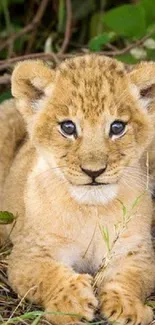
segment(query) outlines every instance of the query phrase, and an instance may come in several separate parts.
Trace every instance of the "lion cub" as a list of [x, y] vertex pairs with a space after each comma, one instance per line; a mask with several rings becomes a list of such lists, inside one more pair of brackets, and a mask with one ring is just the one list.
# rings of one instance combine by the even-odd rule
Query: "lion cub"
[[[147, 157], [147, 148], [153, 139], [154, 131], [153, 99], [152, 86], [155, 82], [155, 65], [151, 63], [139, 65], [133, 72], [126, 72], [122, 63], [106, 57], [95, 55], [88, 55], [67, 60], [53, 71], [41, 61], [25, 61], [17, 65], [12, 76], [12, 92], [17, 101], [17, 106], [26, 123], [28, 136], [24, 143], [15, 154], [4, 184], [1, 209], [13, 212], [18, 218], [11, 234], [13, 248], [9, 261], [9, 280], [14, 290], [20, 295], [42, 305], [47, 313], [46, 317], [55, 324], [64, 324], [82, 319], [93, 320], [95, 310], [99, 308], [102, 315], [106, 316], [109, 321], [116, 321], [120, 324], [141, 325], [149, 324], [153, 318], [152, 309], [145, 304], [145, 300], [154, 287], [155, 275], [155, 266], [150, 231], [152, 219], [152, 203], [148, 188]], [[93, 277], [104, 262], [101, 280], [95, 282], [98, 289], [95, 297], [92, 281]], [[66, 313], [61, 315], [51, 314], [52, 311]]]

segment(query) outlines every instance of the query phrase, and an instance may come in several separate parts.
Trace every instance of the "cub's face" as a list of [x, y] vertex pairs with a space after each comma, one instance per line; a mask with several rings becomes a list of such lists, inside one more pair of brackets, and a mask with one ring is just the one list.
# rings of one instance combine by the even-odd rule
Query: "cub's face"
[[105, 203], [114, 198], [119, 190], [119, 187], [122, 182], [128, 184], [128, 180], [143, 152], [152, 137], [153, 129], [151, 117], [147, 112], [147, 103], [146, 99], [141, 98], [137, 88], [132, 82], [120, 63], [114, 60], [101, 57], [87, 56], [86, 57], [73, 59], [61, 64], [55, 73], [53, 82], [46, 87], [46, 91], [42, 98], [31, 101], [32, 110], [37, 112], [33, 117], [29, 127], [32, 139], [44, 160], [47, 161], [52, 173], [55, 172], [61, 180], [67, 182], [71, 194], [75, 199], [82, 203], [93, 204], [98, 204]]

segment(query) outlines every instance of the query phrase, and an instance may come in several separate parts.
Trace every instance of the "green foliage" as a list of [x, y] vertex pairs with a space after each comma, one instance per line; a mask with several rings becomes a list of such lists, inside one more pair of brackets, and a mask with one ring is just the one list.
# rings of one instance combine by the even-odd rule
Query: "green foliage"
[[148, 25], [154, 22], [155, 14], [155, 4], [154, 0], [141, 0], [141, 2], [140, 3], [143, 8], [145, 13], [145, 17], [147, 25]]
[[114, 31], [117, 35], [129, 38], [139, 38], [145, 35], [146, 29], [146, 25], [145, 14], [144, 10], [141, 6], [137, 5], [124, 5], [119, 7], [118, 7], [109, 11], [104, 15], [103, 20], [107, 27]]
[[36, 311], [28, 312], [16, 317], [9, 318], [7, 321], [2, 323], [2, 325], [12, 324], [13, 323], [15, 324], [19, 322], [19, 321], [30, 320], [34, 320], [32, 324], [35, 325], [39, 322], [37, 321], [41, 319], [40, 318], [46, 314], [51, 314], [60, 316], [61, 315], [65, 316], [64, 315], [68, 316], [68, 315], [73, 317], [77, 317], [81, 318], [81, 316], [80, 314], [72, 313], [57, 312], [53, 311], [49, 312], [45, 312], [38, 310]]
[[121, 205], [123, 214], [123, 219], [125, 219], [127, 213], [127, 209], [123, 202], [119, 199], [117, 199]]
[[12, 223], [15, 219], [15, 217], [11, 212], [5, 211], [0, 211], [0, 224], [8, 224]]
[[100, 229], [102, 237], [107, 247], [108, 252], [110, 252], [111, 249], [110, 244], [110, 237], [109, 233], [108, 228], [107, 226], [101, 227], [100, 225]]
[[104, 45], [110, 42], [110, 35], [108, 33], [104, 33], [102, 34], [97, 36], [91, 39], [89, 43], [88, 42], [89, 49], [95, 52], [100, 51]]
[[115, 58], [127, 64], [134, 64], [138, 63], [138, 61], [135, 57], [130, 54], [132, 53], [127, 53], [120, 55], [116, 55]]
[[[155, 37], [155, 24], [154, 20], [155, 16], [155, 9], [154, 0], [139, 0], [138, 4], [130, 3], [132, 4], [125, 4], [112, 8], [104, 12], [102, 19], [103, 33], [94, 37], [88, 42], [88, 46], [90, 50], [95, 52], [105, 50], [105, 54], [108, 45], [114, 45], [115, 49], [114, 52], [114, 56], [118, 59], [126, 63], [134, 64], [142, 60], [155, 60], [155, 53], [153, 44]], [[135, 45], [137, 41], [139, 45], [139, 40], [147, 38], [150, 33], [150, 38], [148, 44], [152, 44], [152, 48], [150, 47], [142, 40], [142, 44], [140, 46]], [[115, 37], [109, 37], [113, 31]], [[128, 45], [133, 44], [131, 48]], [[123, 50], [127, 47], [127, 51]]]
[[[127, 1], [105, 0], [71, 0], [72, 14], [72, 23], [66, 51], [72, 53], [83, 50], [93, 52], [106, 52], [112, 56], [126, 63], [134, 64], [142, 60], [155, 60], [155, 48], [147, 46], [143, 41], [148, 36], [150, 39], [148, 44], [155, 40], [155, 5], [154, 0], [143, 0], [135, 1], [131, 0]], [[66, 0], [50, 0], [42, 18], [36, 30], [36, 34], [33, 39], [33, 31], [24, 34], [13, 42], [11, 46], [11, 51], [9, 46], [4, 49], [0, 52], [0, 59], [7, 59], [11, 52], [11, 56], [18, 56], [33, 52], [59, 52], [64, 39], [65, 31], [68, 17], [67, 13]], [[36, 0], [33, 1], [29, 0], [0, 0], [0, 45], [7, 39], [10, 38], [12, 34], [21, 31], [27, 25], [31, 24], [40, 5], [40, 1]]]
[[12, 96], [10, 91], [7, 91], [3, 92], [0, 96], [0, 103], [7, 99], [10, 99]]

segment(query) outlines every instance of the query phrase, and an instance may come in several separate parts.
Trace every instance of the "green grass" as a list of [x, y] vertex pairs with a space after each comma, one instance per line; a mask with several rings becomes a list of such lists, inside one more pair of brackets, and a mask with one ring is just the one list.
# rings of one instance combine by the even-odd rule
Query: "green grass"
[[[15, 294], [11, 288], [8, 282], [7, 277], [7, 262], [8, 256], [11, 252], [11, 248], [9, 244], [0, 249], [0, 324], [3, 325], [11, 324], [20, 325], [42, 325], [40, 324], [51, 325], [44, 317], [46, 313], [41, 308], [41, 307], [22, 299]], [[85, 322], [84, 325], [108, 325], [107, 321], [100, 318], [97, 314], [95, 320], [92, 322]], [[155, 310], [155, 295], [152, 295], [149, 299], [147, 303], [149, 305]], [[77, 314], [73, 314], [58, 312], [49, 312], [49, 314], [66, 315], [71, 315], [77, 317]], [[78, 325], [78, 321], [76, 324]], [[116, 321], [115, 324], [116, 325]]]
[[[11, 251], [11, 247], [8, 243], [7, 245], [0, 249], [0, 324], [3, 325], [11, 324], [20, 325], [34, 325], [43, 324], [47, 325], [50, 324], [44, 317], [46, 313], [42, 310], [40, 306], [31, 303], [27, 301], [22, 299], [15, 294], [11, 288], [8, 282], [7, 275], [7, 260], [9, 255]], [[86, 322], [83, 324], [87, 325], [91, 324], [92, 325], [107, 325], [107, 322], [104, 320], [102, 320], [97, 316], [96, 320], [92, 323]], [[71, 315], [76, 317], [80, 315], [74, 314], [59, 312], [52, 312], [52, 311], [47, 314], [67, 315]]]

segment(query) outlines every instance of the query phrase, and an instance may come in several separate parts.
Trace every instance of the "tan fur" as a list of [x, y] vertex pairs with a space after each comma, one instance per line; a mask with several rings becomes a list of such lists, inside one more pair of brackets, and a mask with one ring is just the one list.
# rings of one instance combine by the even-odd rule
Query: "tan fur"
[[[52, 311], [78, 314], [82, 317], [62, 316], [48, 314], [47, 318], [55, 324], [64, 324], [84, 317], [88, 322], [93, 319], [95, 309], [99, 306], [101, 312], [110, 320], [125, 324], [130, 321], [130, 325], [136, 324], [147, 325], [152, 319], [152, 310], [143, 303], [154, 287], [155, 273], [154, 257], [151, 240], [152, 205], [150, 192], [146, 188], [148, 184], [147, 161], [147, 149], [153, 140], [154, 132], [154, 118], [153, 89], [148, 93], [146, 88], [155, 83], [155, 66], [150, 63], [138, 66], [134, 71], [127, 73], [122, 64], [113, 59], [92, 55], [66, 60], [54, 72], [40, 61], [28, 61], [18, 64], [13, 73], [12, 80], [12, 91], [17, 100], [17, 106], [26, 121], [29, 138], [16, 154], [3, 188], [1, 209], [10, 211], [19, 216], [10, 238], [14, 245], [9, 261], [9, 279], [15, 291], [33, 301], [42, 304], [46, 311]], [[103, 227], [107, 227], [111, 244], [113, 249], [103, 275], [102, 283], [98, 286], [98, 297], [94, 294], [90, 275], [95, 275], [108, 253], [107, 245], [102, 236]], [[78, 138], [65, 138], [61, 133], [59, 122], [70, 119], [77, 125]], [[125, 135], [115, 138], [109, 136], [110, 125], [117, 119], [127, 122]], [[80, 169], [83, 168], [95, 171], [106, 167], [105, 173], [96, 178], [98, 182], [107, 183], [110, 185], [86, 186], [92, 180]], [[122, 205], [126, 209], [129, 219], [125, 228]], [[116, 226], [124, 228], [115, 244]]]
[[[12, 100], [7, 100], [0, 105], [0, 154], [0, 168], [0, 205], [1, 207], [2, 191], [4, 182], [9, 172], [10, 166], [14, 158], [16, 150], [20, 145], [20, 143], [23, 139], [26, 133], [25, 123], [24, 122], [21, 115], [16, 108], [15, 99], [10, 99]], [[4, 236], [5, 232], [5, 228], [4, 226], [0, 226], [0, 244], [2, 243], [5, 237]]]

